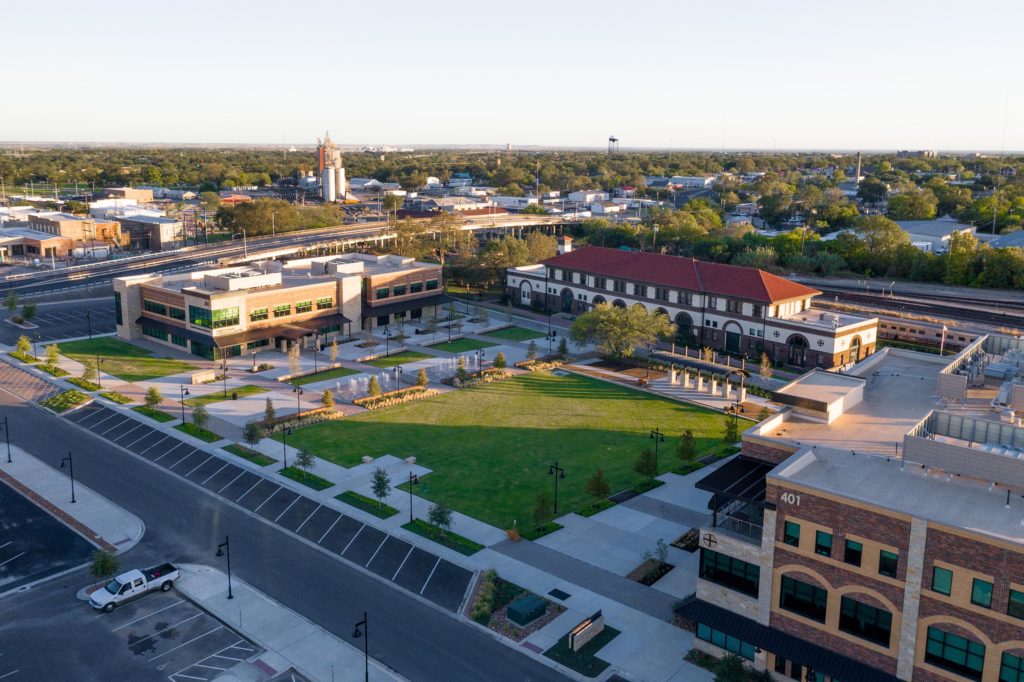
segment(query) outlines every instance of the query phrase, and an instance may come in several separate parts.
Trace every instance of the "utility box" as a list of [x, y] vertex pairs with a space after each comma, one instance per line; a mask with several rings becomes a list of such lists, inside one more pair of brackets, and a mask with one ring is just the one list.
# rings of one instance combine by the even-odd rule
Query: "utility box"
[[533, 594], [527, 594], [514, 599], [508, 606], [507, 613], [509, 620], [523, 627], [546, 613], [547, 601]]

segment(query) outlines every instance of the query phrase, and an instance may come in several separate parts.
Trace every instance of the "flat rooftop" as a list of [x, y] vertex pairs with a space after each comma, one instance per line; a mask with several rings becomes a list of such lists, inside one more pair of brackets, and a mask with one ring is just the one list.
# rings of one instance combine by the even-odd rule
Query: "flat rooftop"
[[876, 318], [837, 312], [812, 307], [805, 310], [781, 319], [823, 329], [836, 329], [859, 324]]
[[823, 371], [812, 371], [800, 377], [777, 391], [782, 394], [796, 396], [830, 404], [845, 397], [865, 384], [861, 378], [849, 375]]
[[1019, 495], [1011, 495], [1008, 509], [1005, 488], [990, 488], [988, 484], [944, 473], [930, 472], [920, 465], [898, 459], [819, 446], [814, 446], [798, 451], [766, 476], [771, 481], [780, 485], [790, 482], [866, 503], [871, 505], [1024, 545], [1024, 499]]
[[[951, 358], [886, 348], [884, 353], [875, 354], [847, 374], [865, 379], [862, 401], [849, 409], [830, 424], [793, 414], [772, 431], [758, 434], [764, 437], [784, 439], [802, 444], [819, 444], [847, 450], [894, 454], [896, 443], [902, 443], [903, 436], [932, 410], [943, 407], [938, 399], [937, 374]], [[825, 393], [840, 390], [821, 385], [820, 390]]]

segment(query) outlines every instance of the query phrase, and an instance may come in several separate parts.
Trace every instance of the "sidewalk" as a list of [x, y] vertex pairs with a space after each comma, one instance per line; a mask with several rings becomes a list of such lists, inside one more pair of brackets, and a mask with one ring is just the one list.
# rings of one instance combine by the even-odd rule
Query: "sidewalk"
[[[232, 576], [232, 600], [227, 599], [227, 575], [213, 567], [191, 564], [180, 564], [181, 577], [174, 585], [185, 596], [267, 650], [251, 664], [263, 674], [272, 676], [292, 668], [313, 680], [357, 682], [364, 679], [365, 662], [364, 653], [353, 645], [340, 639]], [[371, 658], [369, 663], [370, 679], [378, 681], [405, 680], [400, 676]]]
[[11, 446], [12, 463], [7, 463], [6, 452], [0, 458], [0, 477], [34, 502], [89, 539], [108, 551], [119, 553], [126, 552], [139, 542], [146, 530], [142, 520], [114, 504], [77, 481], [74, 485], [75, 503], [71, 503], [71, 485], [69, 477], [16, 446]]

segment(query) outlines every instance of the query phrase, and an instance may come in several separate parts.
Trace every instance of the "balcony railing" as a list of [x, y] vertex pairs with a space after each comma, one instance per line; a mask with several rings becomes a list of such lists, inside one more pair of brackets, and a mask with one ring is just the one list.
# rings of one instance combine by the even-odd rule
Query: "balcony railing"
[[753, 544], [760, 546], [763, 534], [763, 526], [747, 520], [727, 515], [718, 515], [713, 527], [723, 529]]

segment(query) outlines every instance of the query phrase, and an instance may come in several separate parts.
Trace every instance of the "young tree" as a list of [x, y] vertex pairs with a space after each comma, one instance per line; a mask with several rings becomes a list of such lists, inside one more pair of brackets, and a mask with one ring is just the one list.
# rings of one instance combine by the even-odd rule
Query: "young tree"
[[678, 457], [685, 463], [691, 462], [696, 456], [696, 448], [694, 434], [692, 429], [686, 429], [682, 434], [680, 438], [677, 450]]
[[634, 464], [634, 470], [643, 476], [648, 479], [653, 479], [657, 474], [657, 464], [654, 451], [649, 448], [643, 448]]
[[21, 354], [26, 355], [31, 355], [32, 351], [32, 345], [30, 340], [26, 335], [21, 335], [18, 339], [16, 345], [16, 351]]
[[478, 308], [477, 318], [482, 326], [486, 327], [489, 320], [490, 314], [488, 309], [480, 307], [482, 308]]
[[329, 388], [325, 388], [323, 392], [322, 399], [322, 404], [326, 407], [334, 407], [335, 403], [335, 400], [332, 392]]
[[103, 579], [111, 577], [117, 573], [119, 566], [119, 562], [116, 556], [110, 552], [103, 550], [96, 550], [92, 556], [92, 562], [90, 568], [90, 572], [92, 576], [98, 579]]
[[329, 351], [329, 355], [330, 361], [332, 365], [337, 363], [339, 351], [337, 340], [333, 340], [330, 346]]
[[265, 408], [262, 421], [264, 429], [270, 429], [273, 425], [276, 418], [276, 411], [271, 398], [267, 396], [265, 403]]
[[36, 314], [37, 310], [37, 303], [27, 303], [23, 305], [21, 315], [23, 319], [27, 322], [34, 318]]
[[748, 679], [748, 673], [742, 658], [736, 655], [730, 653], [725, 656], [716, 663], [714, 667], [714, 682], [746, 682]]
[[436, 340], [436, 335], [439, 328], [439, 322], [437, 318], [436, 308], [435, 310], [428, 319], [426, 323], [426, 328], [428, 332], [432, 335], [432, 340]]
[[592, 309], [580, 315], [574, 322], [570, 330], [571, 339], [579, 346], [589, 343], [600, 345], [615, 361], [630, 356], [637, 347], [649, 346], [662, 339], [675, 335], [676, 327], [666, 315], [649, 313], [643, 305], [637, 305], [621, 308], [605, 304], [599, 304]]
[[192, 421], [195, 426], [205, 430], [209, 422], [209, 415], [205, 406], [201, 404], [192, 409]]
[[569, 353], [567, 339], [563, 336], [559, 342], [558, 349], [558, 353], [560, 357], [564, 359], [568, 357]]
[[50, 344], [45, 347], [46, 360], [46, 364], [51, 367], [55, 367], [58, 365], [60, 354], [59, 348], [57, 344]]
[[439, 501], [431, 507], [428, 512], [428, 521], [432, 524], [440, 529], [443, 537], [445, 531], [450, 530], [453, 523], [453, 510], [443, 501]]
[[391, 484], [390, 479], [386, 471], [382, 467], [378, 467], [373, 471], [372, 480], [372, 490], [374, 495], [378, 500], [380, 506], [383, 506], [383, 501], [387, 498], [391, 491]]
[[531, 361], [536, 360], [538, 353], [538, 349], [535, 340], [531, 340], [528, 346], [526, 358]]
[[493, 363], [493, 367], [497, 369], [503, 369], [507, 367], [507, 362], [506, 357], [503, 352], [499, 352], [495, 356]]
[[714, 350], [710, 347], [703, 347], [701, 354], [702, 359], [706, 362], [713, 363], [715, 360], [715, 354]]
[[303, 448], [298, 451], [294, 458], [294, 466], [301, 470], [303, 477], [307, 477], [312, 470], [316, 465], [316, 460], [314, 455], [308, 450]]
[[381, 395], [382, 391], [378, 380], [375, 375], [370, 377], [368, 384], [368, 395], [371, 397], [376, 397]]
[[738, 416], [733, 415], [726, 418], [724, 426], [723, 441], [730, 444], [735, 443], [739, 440], [739, 433]]
[[81, 378], [83, 381], [95, 384], [98, 374], [95, 360], [89, 359], [83, 360], [83, 368]]
[[146, 392], [144, 400], [146, 406], [154, 409], [163, 402], [163, 397], [159, 390], [156, 386], [151, 386]]
[[247, 422], [243, 430], [243, 440], [248, 445], [250, 450], [255, 450], [260, 441], [265, 437], [265, 431], [260, 422], [254, 420]]
[[293, 343], [290, 347], [287, 355], [289, 371], [292, 375], [298, 374], [301, 370], [300, 349], [298, 343]]
[[592, 476], [587, 480], [585, 485], [587, 492], [591, 494], [597, 502], [604, 500], [610, 495], [610, 486], [605, 477], [602, 469], [598, 468]]
[[538, 494], [533, 512], [534, 521], [539, 525], [546, 523], [550, 520], [553, 514], [551, 497], [547, 491]]
[[771, 411], [766, 407], [762, 407], [759, 411], [757, 415], [757, 421], [759, 422], [763, 421], [771, 416]]
[[18, 296], [16, 292], [11, 288], [6, 296], [4, 305], [7, 309], [9, 313], [13, 315], [18, 306]]
[[759, 373], [764, 388], [768, 386], [773, 374], [773, 368], [772, 363], [766, 352], [761, 354]]
[[461, 382], [465, 382], [468, 377], [468, 373], [466, 367], [466, 361], [465, 356], [460, 356], [457, 363], [456, 378]]
[[420, 368], [418, 371], [416, 385], [418, 386], [425, 387], [429, 384], [429, 379], [425, 368]]

